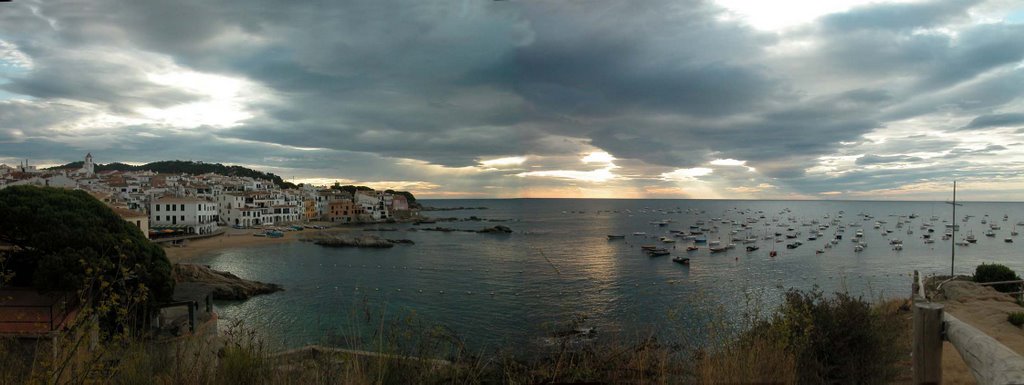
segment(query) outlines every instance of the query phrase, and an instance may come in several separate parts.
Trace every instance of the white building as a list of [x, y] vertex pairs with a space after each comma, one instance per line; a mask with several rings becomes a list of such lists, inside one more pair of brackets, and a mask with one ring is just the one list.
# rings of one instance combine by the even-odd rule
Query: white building
[[155, 229], [181, 229], [187, 234], [208, 234], [217, 231], [218, 212], [216, 203], [210, 201], [194, 198], [172, 197], [164, 197], [153, 200], [150, 204], [150, 219], [151, 227]]
[[355, 196], [355, 203], [363, 208], [363, 211], [376, 221], [383, 220], [390, 218], [387, 207], [383, 198], [384, 193], [375, 191], [356, 191]]
[[95, 167], [91, 153], [87, 153], [85, 157], [83, 165], [79, 172], [80, 173], [90, 177], [95, 175]]
[[126, 221], [139, 228], [143, 235], [149, 238], [149, 229], [150, 229], [148, 216], [144, 213], [139, 211], [131, 210], [125, 207], [116, 207], [116, 206], [111, 209]]

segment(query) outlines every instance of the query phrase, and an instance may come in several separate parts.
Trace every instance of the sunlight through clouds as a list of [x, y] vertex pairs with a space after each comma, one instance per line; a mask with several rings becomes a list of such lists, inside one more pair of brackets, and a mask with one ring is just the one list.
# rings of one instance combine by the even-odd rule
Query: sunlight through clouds
[[205, 74], [192, 71], [173, 72], [149, 75], [149, 80], [156, 84], [177, 88], [203, 96], [203, 100], [164, 108], [142, 108], [137, 111], [154, 123], [183, 128], [193, 128], [204, 126], [223, 128], [238, 126], [241, 122], [254, 116], [248, 109], [247, 103], [252, 102], [252, 95], [257, 93], [256, 86], [243, 80], [224, 76]]

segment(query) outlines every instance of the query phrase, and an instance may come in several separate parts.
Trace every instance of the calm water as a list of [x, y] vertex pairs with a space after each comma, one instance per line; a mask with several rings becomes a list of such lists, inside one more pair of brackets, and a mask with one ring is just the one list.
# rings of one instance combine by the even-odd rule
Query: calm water
[[[750, 294], [774, 303], [787, 288], [807, 289], [817, 285], [827, 292], [842, 289], [870, 298], [904, 296], [910, 293], [910, 273], [915, 269], [930, 273], [949, 273], [951, 241], [942, 241], [943, 220], [952, 221], [949, 204], [921, 202], [730, 201], [658, 200], [528, 200], [449, 200], [424, 202], [435, 207], [484, 206], [489, 210], [426, 212], [427, 216], [508, 220], [501, 223], [462, 221], [416, 226], [409, 224], [386, 225], [400, 230], [380, 235], [414, 240], [416, 245], [399, 245], [391, 249], [330, 249], [302, 242], [222, 251], [198, 261], [246, 278], [283, 284], [286, 291], [239, 302], [217, 303], [223, 319], [238, 320], [264, 331], [284, 347], [327, 342], [330, 334], [354, 334], [365, 321], [365, 308], [387, 316], [406, 317], [451, 329], [477, 350], [504, 345], [529, 346], [581, 315], [604, 336], [661, 329], [668, 324], [694, 328], [705, 323], [719, 304], [727, 318], [739, 317]], [[1015, 223], [1024, 220], [1024, 203], [968, 203], [957, 209], [958, 236], [972, 229], [979, 242], [968, 247], [957, 246], [956, 272], [968, 275], [981, 262], [999, 262], [1024, 271], [1024, 236], [1015, 243], [1004, 243]], [[733, 227], [712, 218], [739, 221], [766, 216], [750, 226], [761, 250], [747, 252], [740, 241], [733, 250], [710, 255], [706, 248], [687, 254], [685, 241], [679, 240], [671, 254], [691, 256], [690, 267], [671, 262], [671, 256], [650, 258], [641, 252], [638, 245], [659, 243], [656, 238], [676, 229], [685, 231], [699, 220], [720, 229], [706, 238], [729, 243]], [[412, 228], [442, 226], [476, 230], [498, 224], [509, 226], [515, 232], [509, 235], [408, 231]], [[832, 248], [824, 248], [839, 226], [821, 230], [825, 235], [812, 242], [807, 238], [818, 225], [800, 226], [813, 220], [829, 225], [836, 218], [846, 229], [842, 240]], [[763, 240], [764, 233], [785, 232], [788, 226], [802, 233], [797, 239]], [[920, 224], [934, 223], [936, 243], [924, 244]], [[866, 250], [857, 253], [851, 240], [857, 228], [863, 228]], [[1002, 227], [994, 238], [984, 236], [983, 216]], [[606, 234], [629, 234], [646, 231], [649, 237], [628, 235], [625, 240], [608, 240]], [[904, 249], [898, 252], [889, 245], [889, 237], [904, 240]], [[919, 215], [908, 223], [897, 229], [898, 215]], [[886, 221], [880, 226], [894, 231], [884, 237], [874, 222]], [[796, 249], [786, 249], [784, 245], [797, 240], [804, 244]], [[767, 256], [774, 243], [779, 254], [775, 259]], [[672, 220], [664, 228], [650, 222]], [[859, 213], [875, 216], [866, 221]], [[962, 223], [963, 215], [976, 216]]]

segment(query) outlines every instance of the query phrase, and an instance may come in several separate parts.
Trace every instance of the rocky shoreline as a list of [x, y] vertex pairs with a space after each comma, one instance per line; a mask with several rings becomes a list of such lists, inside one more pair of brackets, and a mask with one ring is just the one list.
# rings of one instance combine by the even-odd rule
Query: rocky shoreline
[[280, 285], [243, 279], [229, 272], [213, 270], [210, 266], [195, 264], [173, 264], [172, 277], [177, 283], [188, 283], [202, 287], [212, 293], [213, 299], [218, 300], [245, 300], [257, 295], [268, 294], [284, 290]]

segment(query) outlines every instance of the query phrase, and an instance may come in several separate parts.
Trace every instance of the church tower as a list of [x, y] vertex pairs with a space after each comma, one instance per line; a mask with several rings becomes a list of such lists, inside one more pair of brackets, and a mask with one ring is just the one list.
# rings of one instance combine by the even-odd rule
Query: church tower
[[94, 175], [94, 167], [93, 158], [90, 151], [85, 157], [82, 169], [82, 171], [89, 176]]

